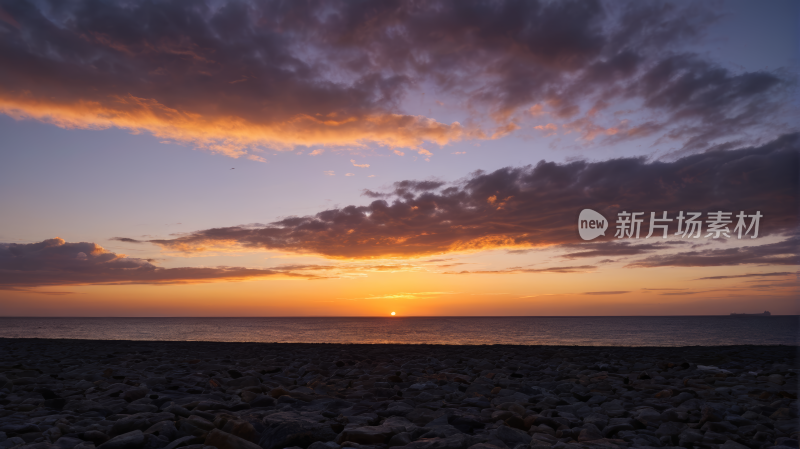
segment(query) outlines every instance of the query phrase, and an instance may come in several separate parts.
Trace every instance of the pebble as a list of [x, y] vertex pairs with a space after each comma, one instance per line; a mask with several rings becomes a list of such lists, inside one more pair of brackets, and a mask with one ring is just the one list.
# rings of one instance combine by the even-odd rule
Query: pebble
[[797, 357], [796, 347], [762, 346], [625, 348], [621, 347], [278, 344], [242, 343], [0, 339], [0, 449], [340, 449], [344, 447], [378, 449], [544, 449], [664, 447], [741, 449], [798, 448]]

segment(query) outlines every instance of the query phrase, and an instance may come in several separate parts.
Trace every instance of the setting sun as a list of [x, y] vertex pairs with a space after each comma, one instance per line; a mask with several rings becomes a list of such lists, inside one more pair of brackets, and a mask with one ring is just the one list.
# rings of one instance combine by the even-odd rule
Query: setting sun
[[391, 315], [394, 316], [397, 314], [395, 312], [391, 312]]

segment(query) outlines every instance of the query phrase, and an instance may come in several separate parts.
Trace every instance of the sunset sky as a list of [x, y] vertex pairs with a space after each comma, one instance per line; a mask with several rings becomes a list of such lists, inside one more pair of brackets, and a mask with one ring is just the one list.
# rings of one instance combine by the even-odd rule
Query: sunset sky
[[[793, 0], [696, 2], [538, 1], [500, 2], [435, 1], [431, 2], [43, 1], [0, 1], [0, 316], [289, 316], [552, 315], [699, 315], [764, 312], [800, 315], [797, 280], [800, 152], [800, 3]], [[732, 212], [731, 232], [740, 213], [761, 215], [758, 237], [707, 238], [708, 212]], [[578, 214], [592, 208], [610, 221], [605, 236], [586, 242], [578, 235]], [[615, 238], [618, 212], [644, 212], [640, 238]], [[675, 235], [678, 212], [702, 212], [703, 228], [699, 239]], [[669, 238], [648, 237], [651, 212], [670, 217]]]

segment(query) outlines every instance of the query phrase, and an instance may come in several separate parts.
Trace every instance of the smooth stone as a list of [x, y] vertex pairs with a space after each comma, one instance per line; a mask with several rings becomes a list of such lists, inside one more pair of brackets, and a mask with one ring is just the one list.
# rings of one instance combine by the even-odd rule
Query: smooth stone
[[342, 447], [334, 442], [328, 442], [316, 441], [318, 442], [311, 443], [308, 447], [307, 449], [339, 449]]
[[720, 446], [720, 449], [749, 449], [748, 446], [743, 445], [732, 440], [729, 440]]
[[263, 449], [279, 449], [291, 446], [297, 445], [305, 447], [317, 441], [333, 441], [337, 436], [329, 425], [305, 420], [292, 420], [272, 424], [262, 432], [262, 436], [259, 442], [259, 446]]
[[77, 438], [69, 437], [61, 437], [53, 444], [60, 449], [72, 449], [79, 444], [83, 443], [83, 441]]
[[109, 437], [105, 433], [95, 430], [90, 430], [83, 433], [83, 439], [86, 440], [91, 441], [93, 444], [98, 445], [102, 444], [109, 440]]
[[217, 429], [214, 429], [208, 433], [204, 444], [208, 446], [213, 446], [219, 449], [261, 449], [260, 446], [237, 436], [227, 433]]
[[141, 430], [136, 430], [115, 437], [97, 447], [97, 449], [139, 449], [144, 445], [145, 439], [144, 435]]
[[165, 449], [175, 449], [179, 447], [188, 445], [192, 442], [197, 440], [197, 437], [189, 435], [189, 436], [182, 437], [173, 441], [168, 445], [163, 448]]
[[531, 441], [531, 436], [524, 431], [503, 425], [497, 428], [494, 435], [510, 447], [513, 447], [517, 444], [523, 444], [528, 445]]

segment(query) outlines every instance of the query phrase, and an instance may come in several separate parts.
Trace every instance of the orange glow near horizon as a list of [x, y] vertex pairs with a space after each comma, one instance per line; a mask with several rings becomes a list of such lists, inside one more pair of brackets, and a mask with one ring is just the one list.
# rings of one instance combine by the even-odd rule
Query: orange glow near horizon
[[[677, 295], [671, 288], [677, 282], [663, 281], [668, 269], [654, 269], [633, 279], [621, 270], [594, 273], [564, 274], [552, 273], [526, 274], [448, 275], [433, 273], [374, 273], [366, 277], [303, 281], [270, 280], [173, 285], [83, 286], [51, 287], [27, 291], [6, 291], [0, 314], [4, 316], [290, 316], [385, 316], [387, 308], [394, 316], [466, 316], [677, 315], [727, 314], [733, 312], [766, 309], [775, 314], [797, 314], [796, 287], [754, 290], [737, 280], [699, 282], [696, 290]], [[684, 281], [693, 278], [692, 269], [672, 269], [672, 279]]]

